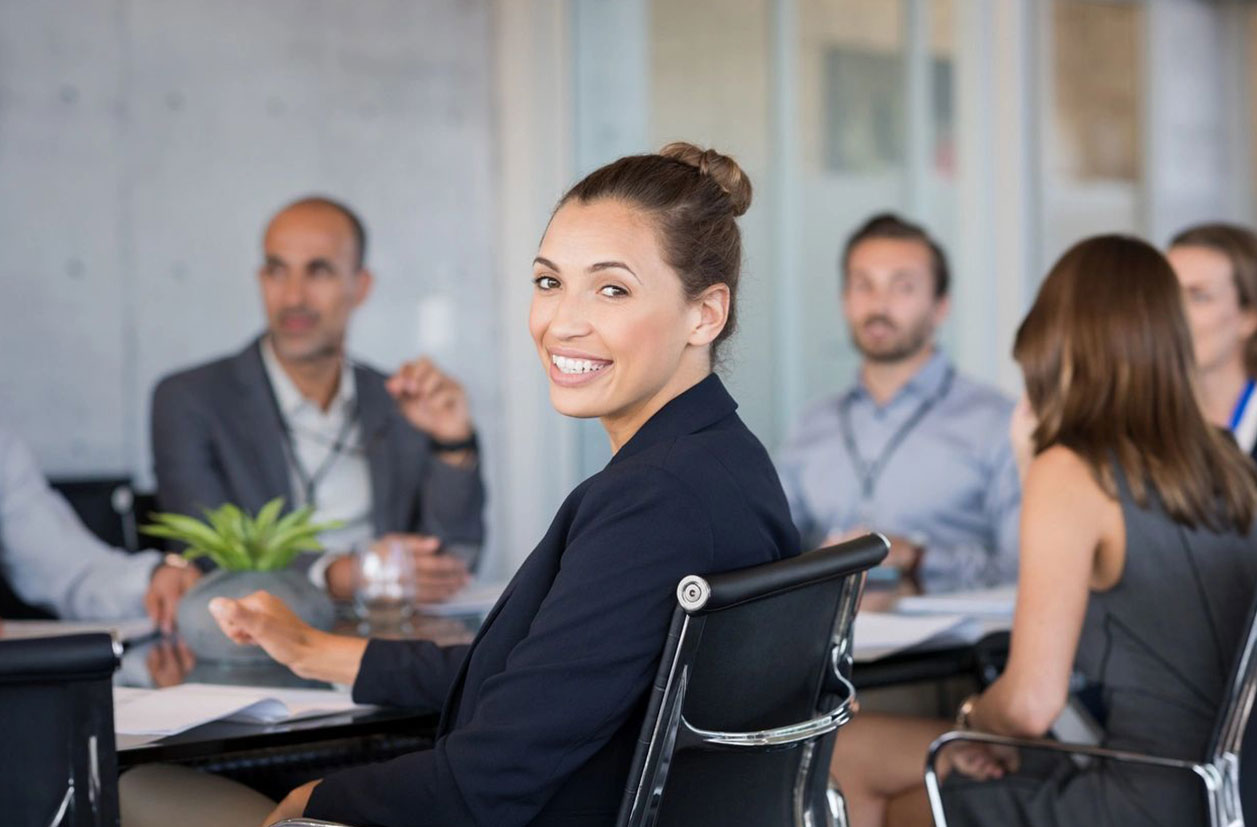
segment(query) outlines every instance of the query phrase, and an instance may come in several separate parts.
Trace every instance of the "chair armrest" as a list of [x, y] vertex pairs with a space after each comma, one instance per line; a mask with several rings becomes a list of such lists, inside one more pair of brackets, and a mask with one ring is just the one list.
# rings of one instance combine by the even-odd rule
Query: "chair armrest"
[[301, 818], [296, 818], [286, 819], [275, 823], [270, 827], [348, 827], [340, 823], [306, 818]]
[[[782, 748], [813, 740], [836, 730], [850, 721], [853, 715], [854, 688], [843, 679], [851, 691], [834, 709], [818, 717], [805, 721], [771, 729], [749, 732], [722, 732], [705, 730], [694, 727], [682, 716], [679, 727], [686, 736], [684, 746], [693, 747], [697, 746], [736, 749], [754, 748], [763, 749]], [[677, 748], [684, 748], [679, 740]]]
[[1051, 739], [1035, 738], [1020, 738], [983, 732], [958, 730], [945, 733], [931, 744], [927, 756], [927, 771], [933, 769], [938, 753], [949, 744], [959, 742], [971, 742], [1080, 755], [1131, 763], [1197, 772], [1198, 762], [1147, 755], [1140, 753], [1056, 741]]
[[953, 743], [969, 742], [1086, 756], [1139, 765], [1190, 771], [1196, 774], [1211, 792], [1222, 785], [1221, 775], [1214, 765], [1093, 746], [1060, 742], [1049, 739], [1020, 738], [975, 731], [957, 731], [945, 732], [931, 744], [927, 754], [925, 770], [925, 782], [936, 827], [947, 827], [942, 805], [941, 792], [936, 767], [937, 758], [942, 749]]

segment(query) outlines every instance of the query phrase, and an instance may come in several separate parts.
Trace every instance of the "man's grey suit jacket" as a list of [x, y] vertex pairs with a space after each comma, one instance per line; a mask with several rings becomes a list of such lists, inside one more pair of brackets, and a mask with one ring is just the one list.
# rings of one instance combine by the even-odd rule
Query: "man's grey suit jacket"
[[[252, 513], [276, 495], [294, 503], [279, 410], [261, 357], [261, 337], [235, 355], [171, 375], [159, 381], [152, 398], [151, 435], [159, 504], [165, 510], [199, 516], [202, 508], [212, 508], [228, 501]], [[448, 544], [479, 545], [483, 540], [484, 489], [479, 469], [455, 469], [434, 457], [428, 437], [408, 423], [385, 388], [385, 375], [361, 365], [354, 367], [361, 435], [370, 471], [373, 526], [377, 536], [391, 531], [436, 535]]]

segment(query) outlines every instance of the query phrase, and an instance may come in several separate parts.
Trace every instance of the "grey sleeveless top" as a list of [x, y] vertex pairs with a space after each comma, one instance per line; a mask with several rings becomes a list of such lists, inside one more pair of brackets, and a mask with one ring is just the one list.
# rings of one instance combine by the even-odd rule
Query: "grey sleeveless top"
[[1076, 659], [1077, 670], [1101, 686], [1105, 711], [1106, 746], [1195, 760], [1204, 756], [1257, 585], [1257, 534], [1216, 533], [1203, 527], [1188, 528], [1173, 521], [1151, 490], [1144, 508], [1136, 503], [1120, 468], [1115, 468], [1126, 532], [1126, 553], [1122, 578], [1112, 590], [1091, 593]]

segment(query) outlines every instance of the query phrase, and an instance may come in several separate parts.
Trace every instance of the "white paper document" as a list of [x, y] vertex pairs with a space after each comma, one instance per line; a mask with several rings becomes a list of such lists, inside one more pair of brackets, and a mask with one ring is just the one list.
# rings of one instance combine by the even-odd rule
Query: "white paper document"
[[933, 595], [906, 596], [899, 599], [895, 606], [896, 612], [904, 614], [949, 614], [988, 618], [1012, 618], [1016, 596], [1016, 587], [1012, 585], [997, 588]]
[[871, 661], [898, 652], [918, 647], [942, 648], [976, 643], [986, 631], [985, 626], [979, 619], [960, 615], [905, 615], [862, 611], [856, 616], [854, 628], [854, 657], [857, 662]]
[[443, 603], [422, 603], [417, 605], [417, 610], [423, 614], [442, 617], [483, 614], [491, 610], [505, 589], [506, 583], [482, 583], [474, 581]]
[[0, 638], [7, 639], [34, 638], [101, 632], [114, 634], [122, 642], [139, 640], [155, 634], [156, 627], [152, 618], [144, 617], [117, 621], [73, 621], [51, 620], [6, 620], [0, 623]]
[[371, 707], [354, 703], [348, 692], [336, 690], [260, 687], [189, 683], [161, 689], [114, 688], [115, 731], [121, 735], [172, 735], [212, 721], [270, 724], [328, 715]]

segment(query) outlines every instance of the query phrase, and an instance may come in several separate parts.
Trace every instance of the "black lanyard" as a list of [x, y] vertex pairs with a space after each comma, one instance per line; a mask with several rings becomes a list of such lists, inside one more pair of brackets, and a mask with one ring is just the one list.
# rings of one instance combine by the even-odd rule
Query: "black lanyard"
[[335, 463], [348, 447], [346, 440], [357, 420], [357, 407], [356, 402], [346, 413], [344, 422], [331, 446], [328, 454], [312, 474], [306, 470], [298, 454], [292, 429], [285, 414], [281, 411], [280, 421], [286, 455], [301, 483], [304, 496], [302, 504], [317, 510], [315, 492], [317, 487]]
[[879, 455], [870, 463], [865, 461], [859, 452], [851, 424], [849, 410], [853, 397], [849, 395], [840, 406], [839, 411], [841, 431], [847, 452], [861, 483], [862, 501], [867, 502], [871, 500], [876, 485], [890, 458], [910, 433], [937, 403], [943, 399], [950, 389], [954, 378], [954, 369], [949, 365], [938, 390], [923, 401], [913, 413], [889, 439]]

